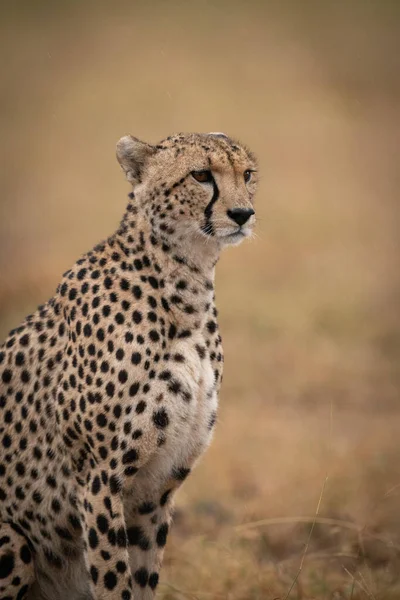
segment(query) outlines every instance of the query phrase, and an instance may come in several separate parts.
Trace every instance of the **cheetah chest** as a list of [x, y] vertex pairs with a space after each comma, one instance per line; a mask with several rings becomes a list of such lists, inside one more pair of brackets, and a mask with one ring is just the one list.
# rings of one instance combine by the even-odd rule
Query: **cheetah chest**
[[[160, 373], [158, 381], [152, 390], [155, 404], [163, 407], [164, 422], [160, 423], [159, 446], [155, 454], [138, 474], [143, 481], [156, 480], [160, 483], [167, 480], [175, 469], [188, 469], [205, 450], [211, 439], [211, 434], [216, 415], [218, 401], [214, 373], [209, 355], [205, 349], [203, 336], [199, 335], [186, 340], [177, 340], [171, 349], [171, 358], [180, 357], [180, 361], [175, 361], [171, 368]], [[168, 422], [166, 427], [160, 427]]]

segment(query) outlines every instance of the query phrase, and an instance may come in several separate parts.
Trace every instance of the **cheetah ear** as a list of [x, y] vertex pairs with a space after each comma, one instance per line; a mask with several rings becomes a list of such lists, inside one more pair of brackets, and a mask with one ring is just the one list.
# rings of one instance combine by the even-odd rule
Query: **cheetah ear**
[[116, 151], [117, 159], [125, 173], [128, 181], [134, 185], [140, 183], [143, 168], [148, 158], [156, 152], [156, 148], [128, 134], [120, 139], [117, 144]]

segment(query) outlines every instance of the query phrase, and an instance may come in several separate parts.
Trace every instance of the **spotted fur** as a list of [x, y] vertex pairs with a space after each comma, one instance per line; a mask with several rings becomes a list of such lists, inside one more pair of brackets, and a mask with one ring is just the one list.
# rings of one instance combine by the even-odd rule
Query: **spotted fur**
[[209, 443], [217, 413], [217, 397], [221, 381], [223, 357], [214, 301], [214, 269], [222, 247], [238, 243], [250, 233], [254, 222], [252, 202], [257, 180], [255, 158], [242, 145], [221, 134], [178, 134], [152, 147], [128, 135], [119, 141], [116, 155], [134, 190], [117, 232], [79, 259], [63, 277], [55, 295], [11, 333], [0, 348], [0, 594], [1, 600], [149, 600], [154, 597], [170, 524], [173, 496]]

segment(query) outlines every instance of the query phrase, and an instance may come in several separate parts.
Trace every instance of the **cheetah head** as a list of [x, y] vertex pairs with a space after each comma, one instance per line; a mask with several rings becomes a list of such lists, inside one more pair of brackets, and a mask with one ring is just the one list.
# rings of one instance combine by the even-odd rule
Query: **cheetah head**
[[205, 245], [210, 249], [219, 250], [226, 245], [236, 245], [251, 234], [255, 220], [253, 201], [257, 185], [257, 166], [255, 158], [251, 152], [222, 133], [203, 134], [178, 134], [170, 137], [156, 145], [149, 145], [129, 135], [121, 138], [117, 145], [117, 158], [133, 188], [134, 202], [146, 215], [154, 234], [168, 243], [189, 251]]

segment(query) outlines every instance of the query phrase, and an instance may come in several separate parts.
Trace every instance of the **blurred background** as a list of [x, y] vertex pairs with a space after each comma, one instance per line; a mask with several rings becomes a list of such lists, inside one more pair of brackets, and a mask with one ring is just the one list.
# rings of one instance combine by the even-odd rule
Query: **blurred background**
[[158, 597], [163, 600], [362, 599], [400, 599], [400, 274], [399, 269], [400, 5], [393, 0], [309, 1], [172, 1], [54, 2], [39, 0], [1, 4], [0, 22], [1, 75], [0, 326], [1, 336], [53, 294], [62, 273], [84, 252], [115, 229], [124, 210], [129, 190], [115, 159], [115, 142], [127, 131], [152, 143], [178, 131], [222, 131], [245, 142], [259, 156], [262, 181], [257, 200], [257, 238], [225, 252], [217, 269], [217, 296], [226, 360], [219, 424], [212, 447], [178, 496], [174, 529], [168, 544]]

